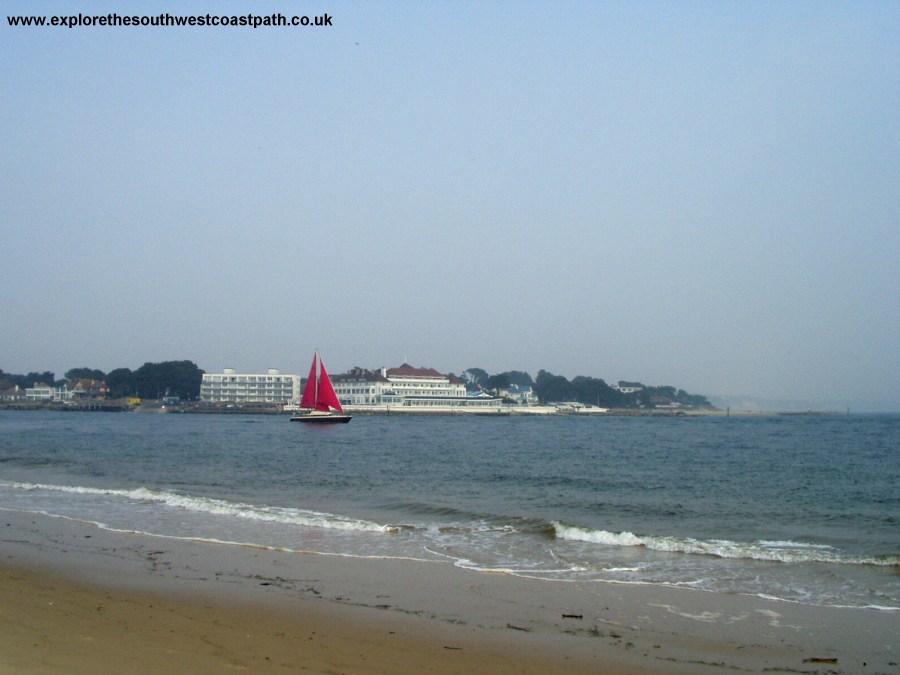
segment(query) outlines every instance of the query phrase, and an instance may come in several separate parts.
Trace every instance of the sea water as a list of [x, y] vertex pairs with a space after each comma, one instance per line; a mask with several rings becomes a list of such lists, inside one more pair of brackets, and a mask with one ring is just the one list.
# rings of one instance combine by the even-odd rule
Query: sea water
[[668, 585], [722, 593], [743, 593], [809, 604], [900, 610], [900, 415], [645, 417], [447, 417], [357, 416], [349, 425], [308, 426], [277, 416], [1, 411], [0, 416], [0, 509], [41, 513], [93, 523], [110, 530], [367, 558], [441, 559], [476, 573], [494, 571], [547, 581]]

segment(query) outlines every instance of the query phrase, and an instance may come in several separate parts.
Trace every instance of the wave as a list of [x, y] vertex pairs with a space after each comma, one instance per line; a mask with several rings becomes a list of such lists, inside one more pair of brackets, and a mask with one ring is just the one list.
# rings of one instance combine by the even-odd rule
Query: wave
[[286, 507], [276, 507], [233, 502], [213, 498], [184, 495], [171, 492], [153, 490], [145, 487], [126, 489], [99, 488], [31, 483], [3, 482], [0, 485], [22, 490], [41, 490], [91, 496], [103, 496], [126, 499], [134, 502], [153, 503], [193, 512], [234, 517], [255, 521], [279, 523], [325, 529], [381, 533], [393, 533], [400, 530], [402, 526], [384, 525], [369, 521], [302, 509]]
[[770, 562], [795, 563], [824, 563], [900, 567], [900, 556], [892, 555], [868, 557], [847, 555], [830, 546], [789, 541], [774, 541], [762, 540], [750, 543], [725, 540], [715, 540], [705, 541], [691, 538], [663, 537], [636, 535], [630, 532], [613, 532], [583, 528], [554, 521], [552, 524], [558, 539], [583, 542], [606, 546], [641, 547], [654, 551], [712, 556], [720, 558], [756, 560]]
[[428, 522], [433, 522], [432, 526], [424, 525], [422, 529], [432, 529], [444, 533], [473, 533], [496, 532], [521, 533], [551, 539], [555, 536], [554, 528], [549, 521], [538, 518], [519, 516], [509, 516], [486, 512], [480, 512], [448, 506], [415, 501], [392, 501], [383, 504], [384, 508], [418, 518], [423, 518]]
[[[102, 530], [116, 534], [134, 535], [144, 537], [166, 540], [240, 547], [267, 551], [371, 560], [392, 560], [430, 563], [439, 562], [432, 559], [405, 555], [357, 554], [353, 553], [323, 551], [304, 548], [300, 549], [276, 545], [265, 544], [248, 541], [229, 540], [212, 537], [166, 534], [129, 528], [113, 527], [95, 520], [51, 513], [43, 510], [27, 510], [19, 513], [28, 513], [92, 526]], [[0, 506], [0, 511], [6, 511], [11, 510]]]

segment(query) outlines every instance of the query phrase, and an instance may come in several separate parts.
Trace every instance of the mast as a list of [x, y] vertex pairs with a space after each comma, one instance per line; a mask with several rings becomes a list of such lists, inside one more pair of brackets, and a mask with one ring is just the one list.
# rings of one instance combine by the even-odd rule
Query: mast
[[323, 363], [316, 349], [301, 401], [301, 407], [322, 412], [330, 412], [332, 408], [342, 413], [343, 411], [340, 401], [335, 392], [332, 384]]

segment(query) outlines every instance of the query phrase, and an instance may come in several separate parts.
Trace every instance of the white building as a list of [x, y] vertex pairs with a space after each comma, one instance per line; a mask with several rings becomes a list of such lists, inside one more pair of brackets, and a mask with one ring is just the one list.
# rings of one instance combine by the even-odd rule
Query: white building
[[200, 397], [203, 402], [216, 404], [225, 403], [286, 404], [300, 399], [300, 376], [280, 373], [278, 369], [269, 369], [266, 374], [240, 374], [227, 367], [222, 374], [212, 374], [204, 373], [202, 377]]
[[498, 394], [502, 397], [514, 401], [517, 405], [534, 406], [539, 404], [538, 397], [530, 386], [522, 386], [512, 385], [505, 389], [499, 389]]
[[331, 376], [335, 391], [342, 405], [357, 406], [378, 406], [428, 408], [462, 408], [498, 406], [501, 401], [496, 398], [467, 396], [465, 383], [461, 379], [441, 373], [431, 368], [415, 368], [406, 363], [396, 368], [382, 368], [374, 371], [357, 368], [346, 374]]
[[354, 368], [349, 373], [330, 376], [336, 394], [343, 405], [385, 405], [397, 402], [383, 368], [379, 370], [368, 370], [360, 368]]
[[644, 390], [642, 386], [632, 386], [612, 385], [611, 388], [623, 394], [630, 394], [639, 392]]
[[25, 396], [26, 400], [31, 402], [46, 401], [62, 401], [71, 398], [70, 393], [67, 386], [57, 387], [36, 383], [34, 387], [25, 389]]

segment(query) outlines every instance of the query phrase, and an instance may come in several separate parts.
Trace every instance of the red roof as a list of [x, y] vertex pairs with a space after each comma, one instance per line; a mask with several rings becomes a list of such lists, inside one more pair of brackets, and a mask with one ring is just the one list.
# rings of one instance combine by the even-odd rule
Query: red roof
[[399, 367], [387, 369], [386, 373], [388, 377], [394, 376], [397, 377], [425, 377], [446, 378], [447, 376], [432, 368], [415, 368], [407, 363], [405, 363]]
[[104, 381], [88, 378], [83, 378], [77, 380], [73, 386], [77, 387], [97, 389], [106, 388], [106, 385]]

